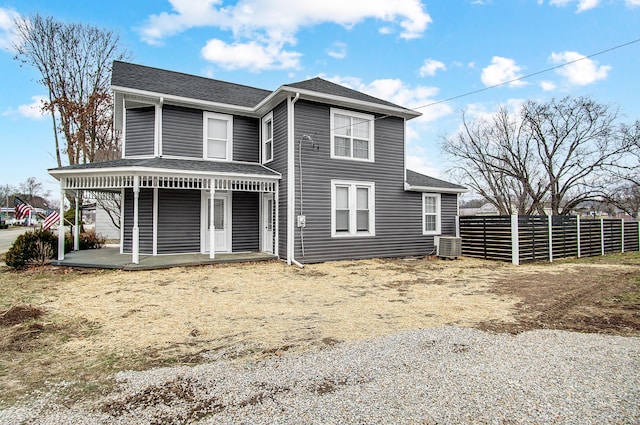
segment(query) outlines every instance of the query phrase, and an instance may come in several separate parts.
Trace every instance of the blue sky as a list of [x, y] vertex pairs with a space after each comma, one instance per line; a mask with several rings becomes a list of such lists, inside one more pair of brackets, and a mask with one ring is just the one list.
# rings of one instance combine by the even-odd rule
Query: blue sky
[[558, 69], [447, 102], [423, 106], [499, 84], [640, 39], [640, 0], [332, 0], [312, 1], [290, 0], [154, 0], [94, 2], [67, 0], [0, 0], [0, 185], [17, 185], [33, 175], [58, 197], [56, 182], [45, 170], [55, 166], [51, 120], [37, 111], [38, 99], [46, 94], [34, 69], [20, 66], [11, 50], [12, 18], [37, 13], [63, 21], [87, 23], [117, 31], [133, 62], [267, 89], [318, 76], [422, 112], [424, 116], [409, 122], [406, 159], [410, 169], [447, 179], [447, 163], [439, 151], [440, 137], [454, 133], [459, 126], [461, 110], [474, 117], [491, 113], [499, 105], [516, 105], [527, 98], [543, 100], [571, 95], [588, 95], [600, 102], [619, 105], [627, 123], [640, 119], [640, 41]]

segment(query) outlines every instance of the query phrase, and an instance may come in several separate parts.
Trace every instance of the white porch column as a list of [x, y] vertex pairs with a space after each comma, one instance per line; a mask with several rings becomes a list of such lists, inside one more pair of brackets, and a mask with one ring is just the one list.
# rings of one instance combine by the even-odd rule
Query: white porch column
[[78, 191], [76, 191], [75, 196], [75, 207], [74, 226], [73, 230], [74, 246], [73, 250], [75, 251], [79, 251], [79, 200]]
[[215, 206], [214, 200], [215, 194], [214, 183], [214, 179], [211, 180], [210, 199], [209, 230], [209, 235], [210, 251], [209, 255], [210, 259], [215, 259], [215, 229], [214, 216], [215, 218], [214, 209], [214, 204]]
[[275, 207], [275, 218], [274, 229], [275, 233], [274, 242], [274, 254], [279, 257], [279, 210], [280, 212], [279, 205], [279, 182], [276, 182], [275, 185], [274, 199]]
[[60, 261], [64, 259], [64, 240], [65, 236], [64, 219], [64, 206], [65, 192], [64, 187], [66, 179], [62, 178], [60, 183], [61, 187], [60, 198], [60, 204], [59, 211], [60, 217], [58, 227], [58, 260]]
[[134, 178], [134, 185], [133, 189], [134, 199], [133, 224], [132, 235], [132, 262], [135, 264], [139, 264], [139, 224], [138, 220], [139, 212], [139, 180], [139, 176], [135, 175]]

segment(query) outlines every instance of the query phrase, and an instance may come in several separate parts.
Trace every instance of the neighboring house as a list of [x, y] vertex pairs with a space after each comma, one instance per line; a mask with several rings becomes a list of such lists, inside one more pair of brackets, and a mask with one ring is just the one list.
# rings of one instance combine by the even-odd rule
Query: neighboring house
[[405, 169], [406, 121], [421, 115], [417, 112], [319, 78], [288, 84], [271, 91], [123, 62], [114, 62], [112, 80], [115, 103], [115, 128], [123, 133], [122, 159], [53, 169], [48, 172], [60, 181], [62, 190], [83, 190], [89, 192], [120, 191], [122, 198], [122, 253], [131, 253], [136, 264], [140, 254], [207, 253], [256, 251], [269, 252], [291, 263], [363, 258], [425, 255], [433, 249], [434, 235], [455, 234], [458, 195], [467, 190], [461, 186], [432, 178]]

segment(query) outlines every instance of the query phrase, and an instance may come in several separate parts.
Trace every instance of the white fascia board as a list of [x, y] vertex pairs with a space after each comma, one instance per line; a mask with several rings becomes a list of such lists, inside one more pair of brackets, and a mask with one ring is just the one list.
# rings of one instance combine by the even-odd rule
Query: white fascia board
[[175, 103], [187, 106], [192, 106], [201, 109], [213, 109], [217, 111], [222, 111], [235, 113], [239, 113], [245, 115], [256, 116], [256, 107], [246, 107], [215, 102], [207, 101], [161, 93], [151, 92], [143, 90], [127, 88], [120, 86], [112, 86], [112, 91], [121, 93], [125, 96], [129, 94], [159, 99], [163, 98], [165, 104]]
[[404, 187], [405, 191], [410, 191], [426, 193], [448, 193], [457, 194], [470, 192], [468, 188], [447, 188], [439, 187], [417, 186], [412, 186], [405, 182]]
[[268, 176], [257, 174], [248, 174], [228, 172], [206, 172], [190, 170], [179, 170], [173, 169], [132, 166], [130, 167], [96, 168], [84, 169], [56, 170], [49, 170], [49, 174], [57, 179], [67, 176], [75, 175], [88, 176], [94, 175], [99, 176], [122, 175], [144, 175], [167, 176], [167, 175], [179, 177], [183, 176], [188, 177], [192, 177], [197, 176], [205, 178], [210, 178], [218, 176], [223, 177], [232, 177], [249, 178], [258, 180], [273, 181], [277, 181], [281, 179], [280, 173], [276, 176]]
[[408, 119], [416, 118], [423, 115], [419, 112], [407, 109], [389, 106], [377, 103], [369, 102], [351, 98], [327, 94], [310, 90], [300, 89], [284, 85], [279, 87], [278, 89], [256, 106], [257, 110], [266, 104], [273, 101], [279, 95], [284, 92], [285, 96], [299, 93], [301, 98], [305, 99], [321, 101], [337, 106], [347, 107], [396, 116], [399, 116]]

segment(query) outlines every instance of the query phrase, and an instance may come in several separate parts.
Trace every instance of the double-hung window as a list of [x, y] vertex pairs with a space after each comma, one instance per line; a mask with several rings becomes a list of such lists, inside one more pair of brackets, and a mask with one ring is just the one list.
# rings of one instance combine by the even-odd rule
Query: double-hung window
[[262, 119], [262, 163], [264, 164], [272, 161], [273, 157], [273, 113], [270, 113]]
[[203, 155], [205, 159], [223, 160], [232, 161], [233, 143], [232, 137], [233, 131], [233, 117], [228, 115], [206, 112], [204, 114], [204, 126], [203, 130], [204, 138]]
[[332, 215], [331, 225], [332, 237], [349, 236], [371, 236], [375, 235], [375, 184], [371, 182], [362, 182], [340, 181], [332, 180], [332, 196], [331, 201]]
[[374, 116], [335, 108], [331, 108], [331, 158], [347, 159], [374, 162]]
[[441, 201], [440, 194], [423, 193], [422, 201], [423, 205], [423, 234], [428, 235], [441, 234]]

